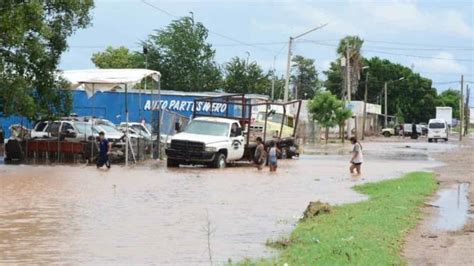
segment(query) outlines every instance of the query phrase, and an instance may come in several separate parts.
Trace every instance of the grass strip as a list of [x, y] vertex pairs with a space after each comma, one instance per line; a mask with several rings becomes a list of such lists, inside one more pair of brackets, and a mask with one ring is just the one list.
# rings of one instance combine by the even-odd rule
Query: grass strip
[[269, 246], [281, 248], [281, 252], [277, 258], [253, 261], [249, 260], [241, 261], [239, 265], [288, 265], [392, 265], [406, 264], [400, 256], [406, 235], [410, 229], [414, 228], [421, 214], [420, 209], [426, 198], [436, 190], [437, 184], [433, 173], [421, 172], [415, 172], [404, 175], [400, 178], [373, 183], [369, 183], [354, 187], [355, 190], [369, 196], [369, 200], [352, 204], [347, 204], [333, 207], [330, 213], [317, 216], [299, 223], [288, 239], [266, 242]]

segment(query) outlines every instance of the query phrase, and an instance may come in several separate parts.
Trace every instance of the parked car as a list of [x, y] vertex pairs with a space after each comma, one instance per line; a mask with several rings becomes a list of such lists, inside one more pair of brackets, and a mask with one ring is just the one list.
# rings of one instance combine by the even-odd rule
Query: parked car
[[[152, 125], [135, 122], [130, 122], [128, 123], [130, 132], [134, 133], [140, 137], [150, 140], [152, 139], [151, 126]], [[125, 133], [127, 124], [126, 122], [122, 122], [118, 127], [121, 131]], [[156, 139], [156, 137], [153, 138]]]
[[[125, 144], [124, 139], [124, 134], [114, 126], [111, 126], [105, 123], [98, 125], [89, 120], [88, 122], [68, 120], [62, 120], [60, 121], [42, 121], [37, 123], [31, 133], [31, 138], [45, 138], [58, 137], [62, 140], [75, 141], [84, 141], [91, 140], [98, 137], [99, 132], [103, 131], [107, 139], [116, 145], [120, 146]], [[130, 138], [138, 138], [137, 134], [130, 134]]]
[[436, 141], [436, 143], [438, 139], [443, 139], [448, 142], [449, 128], [447, 122], [443, 119], [430, 119], [428, 125], [428, 142], [431, 142]]
[[[412, 129], [413, 125], [410, 123], [405, 123], [404, 125], [403, 123], [403, 128], [404, 136], [412, 136]], [[417, 137], [422, 135], [423, 133], [423, 131], [421, 125], [417, 124], [416, 127], [416, 132], [418, 136]]]
[[396, 128], [392, 128], [388, 127], [389, 128], [383, 128], [381, 132], [381, 134], [385, 137], [390, 137], [396, 134]]

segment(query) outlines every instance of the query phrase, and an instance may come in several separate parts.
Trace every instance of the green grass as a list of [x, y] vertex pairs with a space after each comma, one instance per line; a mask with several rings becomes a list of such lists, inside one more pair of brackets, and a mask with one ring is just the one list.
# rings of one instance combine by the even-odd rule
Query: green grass
[[290, 265], [384, 265], [405, 264], [400, 255], [405, 237], [410, 229], [414, 228], [420, 216], [420, 208], [427, 196], [431, 195], [438, 187], [433, 173], [415, 172], [396, 179], [362, 185], [354, 187], [355, 190], [369, 196], [369, 200], [353, 204], [349, 204], [333, 207], [330, 214], [324, 214], [299, 223], [288, 239], [281, 239], [277, 241], [268, 241], [267, 245], [280, 248], [281, 252], [277, 258], [273, 259], [253, 261], [247, 260], [238, 263], [242, 265], [282, 265], [286, 262]]

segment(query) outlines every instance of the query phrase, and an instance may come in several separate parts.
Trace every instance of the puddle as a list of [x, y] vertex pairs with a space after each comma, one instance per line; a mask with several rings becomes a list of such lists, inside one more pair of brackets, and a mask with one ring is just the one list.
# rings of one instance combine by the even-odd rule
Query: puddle
[[441, 190], [438, 194], [439, 198], [432, 204], [439, 207], [439, 214], [434, 224], [434, 228], [449, 231], [456, 231], [461, 229], [467, 221], [469, 204], [468, 197], [468, 191], [469, 183], [459, 183], [459, 184], [449, 189], [445, 189]]

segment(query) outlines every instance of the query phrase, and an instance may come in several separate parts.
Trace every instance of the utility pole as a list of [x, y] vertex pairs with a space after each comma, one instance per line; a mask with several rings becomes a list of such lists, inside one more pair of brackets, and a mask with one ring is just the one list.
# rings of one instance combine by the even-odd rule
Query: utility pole
[[312, 32], [322, 28], [326, 26], [328, 24], [327, 23], [320, 26], [314, 28], [301, 34], [294, 37], [289, 37], [288, 53], [287, 62], [286, 76], [284, 92], [284, 102], [288, 101], [289, 79], [290, 79], [290, 69], [292, 53], [292, 48], [293, 42], [294, 40], [299, 38]]
[[284, 102], [287, 102], [288, 100], [289, 78], [290, 80], [290, 67], [292, 54], [292, 49], [293, 37], [290, 37], [289, 40], [288, 51], [287, 64], [286, 75], [284, 93]]
[[463, 131], [462, 133], [463, 125], [463, 118], [464, 120], [463, 113], [463, 107], [464, 103], [463, 90], [464, 81], [463, 79], [463, 75], [461, 75], [461, 79], [460, 98], [460, 127], [459, 136], [459, 140], [462, 141]]
[[351, 100], [351, 88], [350, 71], [350, 52], [348, 47], [346, 50], [346, 81], [347, 99], [349, 103]]
[[274, 94], [275, 78], [275, 68], [276, 54], [273, 59], [273, 68], [271, 90], [271, 100], [274, 101]]
[[388, 103], [387, 96], [387, 82], [385, 82], [384, 85], [384, 93], [385, 97], [384, 102], [385, 100], [384, 107], [384, 126], [386, 129], [388, 122], [388, 114], [387, 101]]
[[367, 106], [368, 88], [368, 80], [369, 72], [367, 71], [366, 75], [365, 84], [364, 101], [363, 117], [362, 132], [362, 140], [364, 140], [365, 130], [366, 125], [367, 109], [366, 110]]
[[466, 136], [467, 135], [469, 130], [470, 118], [471, 114], [469, 108], [469, 107], [470, 89], [468, 83], [466, 86], [466, 100], [464, 110], [465, 125], [464, 128], [464, 136]]

